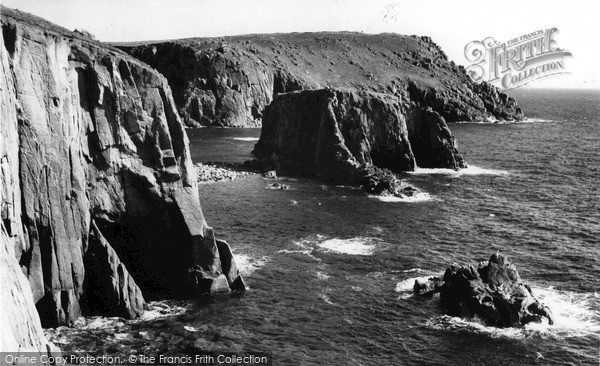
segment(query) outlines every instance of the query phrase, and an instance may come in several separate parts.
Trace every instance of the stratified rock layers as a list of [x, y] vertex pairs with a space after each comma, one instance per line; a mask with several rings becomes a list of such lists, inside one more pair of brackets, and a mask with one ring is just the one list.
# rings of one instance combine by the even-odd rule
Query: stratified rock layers
[[[187, 138], [166, 81], [159, 73], [119, 51], [18, 11], [2, 8], [3, 43], [2, 47], [1, 172], [0, 178], [3, 262], [6, 253], [14, 255], [31, 287], [31, 294], [21, 294], [35, 303], [43, 326], [54, 326], [72, 323], [82, 313], [97, 313], [133, 318], [143, 311], [146, 298], [165, 296], [187, 296], [210, 289], [210, 283], [199, 289], [189, 278], [189, 272], [200, 269], [212, 275], [223, 274], [222, 260], [226, 263], [227, 279], [236, 288], [243, 288], [243, 282], [230, 258], [220, 258], [219, 253], [232, 254], [220, 248], [200, 209], [195, 172], [191, 162]], [[14, 292], [27, 292], [26, 288], [10, 277]], [[31, 309], [25, 305], [21, 310], [26, 313]]]
[[397, 97], [380, 93], [327, 89], [280, 94], [266, 109], [260, 138], [252, 153], [262, 161], [288, 174], [301, 175], [317, 175], [340, 182], [362, 183], [372, 167], [383, 168], [398, 172], [414, 170], [416, 166], [459, 169], [465, 167], [463, 159], [457, 151], [454, 139], [442, 118], [430, 109], [423, 109], [410, 102], [401, 103]]
[[327, 88], [347, 88], [385, 93], [411, 100], [423, 108], [429, 107], [449, 122], [459, 121], [518, 120], [524, 117], [515, 100], [491, 85], [473, 83], [463, 68], [448, 60], [442, 49], [428, 37], [405, 36], [394, 34], [375, 35], [346, 32], [323, 32], [240, 36], [220, 38], [201, 38], [118, 46], [161, 72], [168, 80], [173, 91], [175, 103], [185, 123], [190, 126], [206, 125], [247, 127], [260, 124], [264, 108], [280, 93], [301, 90]]

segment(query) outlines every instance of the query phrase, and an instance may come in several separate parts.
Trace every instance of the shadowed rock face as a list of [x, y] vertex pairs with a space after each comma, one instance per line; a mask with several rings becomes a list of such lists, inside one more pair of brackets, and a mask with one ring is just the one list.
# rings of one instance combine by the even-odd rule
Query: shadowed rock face
[[485, 121], [491, 118], [509, 120], [520, 119], [524, 117], [515, 100], [491, 85], [473, 83], [462, 68], [449, 61], [441, 48], [428, 37], [405, 36], [394, 34], [373, 35], [347, 32], [323, 32], [240, 36], [220, 38], [197, 38], [155, 43], [117, 44], [117, 46], [155, 68], [167, 78], [174, 94], [175, 102], [186, 124], [190, 126], [206, 125], [229, 126], [252, 126], [260, 124], [264, 108], [280, 93], [308, 89], [333, 88], [347, 88], [385, 93], [411, 100], [423, 108], [429, 107], [449, 122], [460, 121]]
[[548, 320], [549, 324], [553, 324], [553, 315], [549, 308], [538, 301], [534, 296], [530, 287], [524, 284], [515, 266], [503, 255], [496, 253], [491, 256], [488, 262], [480, 262], [479, 267], [451, 265], [446, 271], [443, 278], [433, 277], [426, 281], [415, 281], [414, 291], [421, 295], [429, 295], [436, 292], [440, 292], [441, 305], [447, 313], [453, 316], [461, 316], [470, 318], [476, 316], [491, 325], [502, 327], [516, 327], [532, 322], [541, 322], [544, 318]]
[[220, 250], [225, 244], [218, 245], [202, 214], [198, 197], [195, 172], [191, 162], [187, 139], [166, 81], [158, 72], [117, 50], [22, 12], [2, 8], [3, 45], [2, 49], [1, 171], [0, 182], [3, 246], [19, 263], [30, 284], [32, 297], [44, 326], [70, 324], [83, 313], [136, 317], [144, 310], [145, 300], [158, 297], [184, 297], [211, 290], [212, 281], [192, 282], [188, 274], [200, 269], [215, 278], [225, 271], [225, 289], [245, 287], [229, 250]]
[[416, 166], [458, 169], [465, 167], [463, 159], [457, 151], [454, 140], [443, 118], [430, 109], [424, 109], [409, 102], [401, 103], [397, 97], [379, 93], [324, 89], [320, 90], [294, 92], [279, 95], [265, 110], [261, 135], [253, 153], [258, 159], [287, 174], [300, 175], [318, 175], [339, 182], [365, 183], [365, 177], [370, 176], [373, 169], [388, 169], [393, 172], [412, 171]]

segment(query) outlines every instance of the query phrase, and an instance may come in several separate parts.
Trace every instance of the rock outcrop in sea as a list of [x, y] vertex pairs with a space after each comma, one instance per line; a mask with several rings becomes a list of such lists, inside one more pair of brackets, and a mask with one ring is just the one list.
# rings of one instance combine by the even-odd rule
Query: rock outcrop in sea
[[392, 173], [411, 171], [418, 167], [459, 169], [466, 167], [462, 156], [458, 153], [455, 141], [443, 118], [430, 108], [423, 108], [408, 100], [402, 101], [394, 96], [380, 93], [334, 89], [321, 89], [280, 94], [265, 110], [261, 135], [252, 153], [265, 165], [275, 169], [283, 174], [317, 176], [337, 182], [363, 185], [371, 192], [398, 195], [411, 193]]
[[0, 140], [0, 195], [1, 230], [0, 261], [2, 303], [0, 313], [2, 351], [31, 350], [44, 351], [44, 340], [40, 326], [72, 324], [81, 314], [97, 314], [133, 318], [144, 312], [145, 300], [166, 297], [187, 297], [206, 292], [218, 292], [245, 288], [228, 244], [216, 238], [201, 212], [194, 167], [191, 162], [187, 137], [165, 78], [156, 71], [121, 51], [22, 12], [2, 7]]
[[429, 107], [448, 122], [464, 121], [517, 120], [525, 117], [514, 99], [491, 85], [474, 83], [462, 67], [449, 60], [441, 48], [428, 37], [406, 36], [395, 34], [382, 34], [376, 35], [347, 32], [322, 32], [239, 36], [218, 38], [200, 38], [115, 45], [155, 68], [166, 77], [173, 91], [174, 99], [180, 114], [188, 126], [255, 126], [261, 123], [265, 107], [280, 93], [307, 89], [344, 88], [385, 93], [412, 101], [424, 109]]
[[531, 322], [541, 322], [543, 318], [553, 325], [553, 315], [549, 308], [541, 303], [535, 298], [531, 289], [528, 285], [524, 284], [515, 266], [509, 262], [506, 256], [495, 252], [487, 262], [481, 262], [478, 267], [451, 265], [446, 271], [443, 278], [433, 278], [423, 282], [416, 281], [414, 289], [417, 294], [425, 295], [440, 291], [441, 305], [449, 315], [471, 318], [477, 316], [488, 324], [500, 327], [512, 327], [521, 326]]

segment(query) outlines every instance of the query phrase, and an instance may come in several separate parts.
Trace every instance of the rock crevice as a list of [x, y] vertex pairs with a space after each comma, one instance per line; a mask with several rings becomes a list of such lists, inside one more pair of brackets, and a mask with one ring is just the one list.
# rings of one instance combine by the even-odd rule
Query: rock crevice
[[[2, 249], [18, 262], [32, 289], [19, 295], [35, 302], [42, 326], [55, 326], [72, 323], [82, 314], [116, 315], [132, 319], [143, 312], [146, 300], [159, 297], [184, 297], [210, 291], [214, 287], [210, 281], [201, 285], [189, 281], [188, 271], [200, 268], [211, 276], [227, 276], [236, 289], [243, 289], [243, 283], [232, 257], [223, 259], [227, 264], [228, 274], [223, 274], [220, 256], [203, 256], [207, 252], [219, 253], [218, 245], [200, 209], [195, 171], [190, 158], [187, 138], [168, 84], [162, 75], [141, 62], [118, 50], [25, 13], [2, 7], [2, 95], [0, 157], [2, 161], [1, 189]], [[231, 290], [227, 281], [218, 290]]]

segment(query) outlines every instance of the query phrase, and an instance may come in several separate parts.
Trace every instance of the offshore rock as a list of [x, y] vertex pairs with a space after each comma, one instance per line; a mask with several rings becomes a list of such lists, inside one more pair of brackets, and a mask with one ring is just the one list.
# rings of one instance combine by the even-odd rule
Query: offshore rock
[[254, 155], [266, 165], [286, 174], [319, 176], [336, 182], [361, 184], [370, 192], [398, 195], [408, 192], [393, 173], [412, 171], [416, 166], [457, 169], [466, 167], [462, 157], [458, 152], [454, 139], [443, 118], [431, 110], [422, 108], [408, 101], [402, 101], [391, 95], [370, 92], [329, 89], [321, 89], [280, 94], [266, 109], [260, 138], [253, 151]]
[[155, 68], [167, 78], [174, 94], [175, 103], [187, 126], [255, 126], [261, 123], [265, 108], [278, 94], [298, 90], [328, 88], [347, 88], [385, 93], [409, 99], [424, 109], [430, 108], [448, 122], [462, 121], [523, 120], [524, 115], [514, 99], [491, 85], [474, 83], [462, 67], [449, 60], [439, 46], [428, 37], [406, 36], [395, 34], [374, 35], [348, 32], [322, 32], [239, 36], [219, 38], [197, 38], [155, 43], [115, 44], [120, 48]]
[[[71, 324], [82, 314], [117, 315], [132, 319], [143, 312], [146, 299], [165, 297], [189, 297], [197, 293], [197, 288], [187, 277], [189, 268], [199, 268], [218, 277], [226, 268], [233, 284], [242, 281], [238, 271], [231, 271], [233, 258], [222, 259], [214, 234], [207, 224], [200, 208], [195, 171], [191, 162], [187, 138], [166, 80], [159, 73], [121, 51], [28, 14], [2, 7], [2, 72], [0, 80], [2, 97], [0, 150], [1, 154], [0, 205], [3, 247], [13, 256], [29, 283], [30, 290], [22, 286], [16, 276], [3, 277], [12, 291], [30, 299], [20, 309], [13, 309], [3, 304], [1, 313], [24, 321], [32, 339], [38, 339], [39, 320], [44, 327]], [[32, 311], [31, 304], [35, 304], [39, 318], [33, 319], [26, 314]], [[21, 327], [12, 324], [13, 334], [19, 334]], [[42, 340], [31, 346], [37, 349]]]
[[489, 261], [480, 263], [477, 269], [472, 266], [462, 266], [452, 265], [446, 271], [443, 278], [444, 282], [440, 289], [440, 296], [441, 304], [448, 314], [454, 316], [472, 317], [477, 316], [489, 324], [500, 327], [516, 327], [532, 322], [541, 322], [544, 318], [553, 325], [553, 316], [549, 308], [541, 303], [534, 297], [530, 287], [523, 283], [514, 265], [503, 255], [497, 253], [492, 255]]

